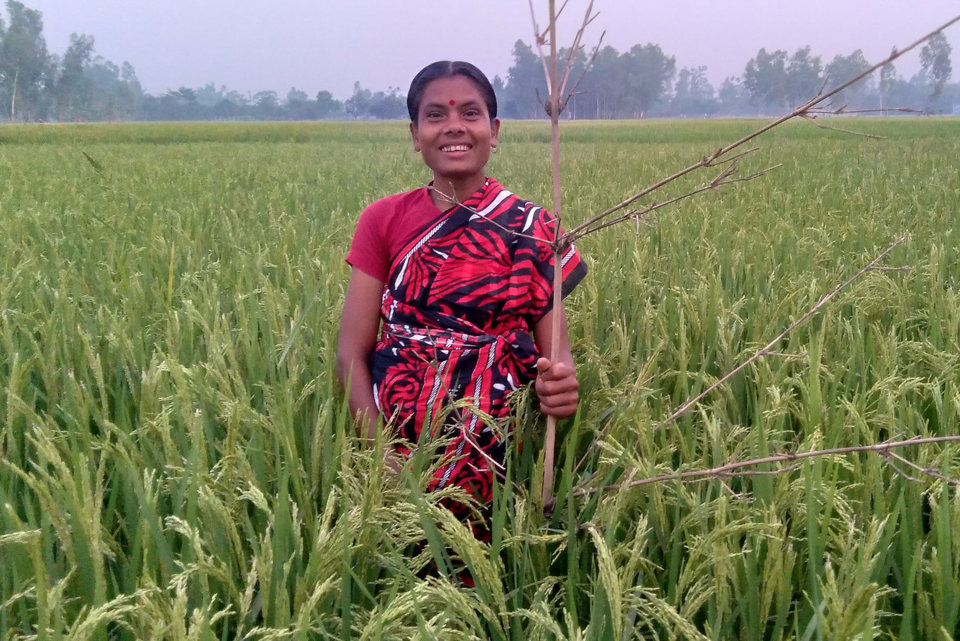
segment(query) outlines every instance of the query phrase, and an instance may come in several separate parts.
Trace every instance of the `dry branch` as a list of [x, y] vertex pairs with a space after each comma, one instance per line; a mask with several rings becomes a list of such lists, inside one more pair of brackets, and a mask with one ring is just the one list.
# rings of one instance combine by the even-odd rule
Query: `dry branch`
[[[618, 204], [594, 216], [569, 230], [558, 242], [567, 245], [574, 243], [581, 237], [605, 227], [601, 222], [645, 196], [699, 169], [712, 166], [723, 160], [727, 154], [772, 129], [794, 118], [825, 113], [814, 108], [835, 95], [922, 44], [936, 34], [960, 21], [959, 15], [902, 49], [893, 51], [890, 56], [854, 77], [826, 92], [820, 91], [812, 98], [787, 114], [772, 121], [732, 143], [717, 149], [714, 153], [687, 167], [635, 193]], [[843, 107], [834, 113], [843, 113]]]
[[[919, 472], [959, 486], [960, 480], [947, 477], [941, 474], [939, 470], [920, 467], [895, 454], [889, 450], [911, 446], [949, 442], [960, 442], [960, 434], [940, 437], [915, 438], [899, 441], [887, 441], [873, 445], [853, 446], [769, 456], [750, 460], [729, 462], [713, 468], [668, 474], [628, 481], [598, 488], [583, 488], [572, 491], [575, 496], [587, 495], [603, 491], [617, 490], [670, 481], [693, 482], [739, 476], [779, 475], [796, 469], [798, 460], [860, 452], [874, 452], [886, 457], [892, 456]], [[745, 470], [745, 468], [790, 462], [789, 466], [774, 470]], [[911, 480], [917, 480], [910, 477], [906, 477]]]
[[[559, 116], [573, 92], [565, 93], [576, 53], [582, 48], [582, 37], [587, 27], [596, 17], [591, 0], [567, 57], [562, 76], [559, 72], [556, 31], [558, 17], [566, 6], [566, 0], [557, 12], [555, 0], [549, 0], [549, 24], [543, 32], [538, 26], [532, 0], [528, 0], [536, 43], [550, 92], [545, 107], [551, 121], [551, 147], [553, 190], [553, 213], [556, 218], [556, 235], [551, 244], [554, 254], [553, 310], [561, 309], [562, 273], [556, 266], [560, 264], [560, 254], [579, 238], [617, 223], [633, 219], [639, 227], [641, 217], [646, 213], [723, 184], [754, 178], [770, 170], [764, 170], [752, 176], [733, 178], [743, 154], [729, 155], [748, 142], [787, 121], [797, 117], [810, 119], [823, 112], [815, 107], [925, 42], [930, 38], [960, 20], [959, 15], [901, 50], [894, 49], [886, 59], [826, 92], [821, 89], [815, 96], [789, 113], [776, 119], [734, 142], [722, 147], [699, 161], [637, 192], [616, 205], [596, 215], [565, 233], [560, 233], [562, 220], [559, 136]], [[611, 218], [641, 198], [697, 170], [723, 164], [730, 164], [709, 185], [670, 200]], [[544, 470], [542, 502], [546, 511], [550, 511], [554, 502], [552, 494], [556, 419], [548, 415], [544, 445]], [[551, 332], [553, 348], [549, 358], [553, 362], [557, 361], [560, 326], [560, 314], [554, 314]], [[844, 287], [845, 282], [770, 344], [779, 340]], [[752, 358], [731, 372], [709, 390], [724, 382], [762, 354], [762, 350]], [[701, 396], [678, 410], [681, 414], [699, 400]], [[876, 260], [881, 258], [901, 242], [902, 237]], [[550, 49], [548, 58], [543, 49], [547, 43]], [[843, 113], [845, 105], [834, 113]], [[596, 55], [599, 45], [591, 58], [591, 63]], [[665, 423], [676, 418], [672, 416]]]
[[[902, 271], [909, 268], [904, 266], [891, 268], [878, 265], [891, 251], [906, 240], [906, 235], [899, 238], [871, 261], [847, 279], [835, 287], [831, 292], [820, 298], [816, 304], [809, 309], [776, 337], [751, 355], [747, 360], [741, 363], [697, 395], [687, 400], [665, 419], [652, 427], [650, 431], [656, 431], [671, 423], [687, 412], [712, 392], [761, 357], [771, 355], [781, 357], [797, 357], [797, 355], [785, 354], [771, 350], [773, 347], [824, 307], [830, 300], [855, 281], [869, 271], [892, 270]], [[589, 449], [578, 462], [575, 468], [576, 471], [583, 465], [590, 453]], [[605, 432], [601, 432], [595, 442], [602, 439]]]

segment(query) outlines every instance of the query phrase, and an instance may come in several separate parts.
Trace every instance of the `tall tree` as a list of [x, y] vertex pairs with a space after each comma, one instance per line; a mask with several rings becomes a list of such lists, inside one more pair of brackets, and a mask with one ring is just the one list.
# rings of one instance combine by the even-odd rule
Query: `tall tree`
[[280, 114], [280, 103], [276, 92], [271, 90], [265, 90], [256, 93], [253, 97], [253, 111], [257, 119], [262, 120], [275, 120], [279, 118]]
[[755, 106], [762, 111], [780, 111], [787, 105], [787, 67], [788, 53], [783, 50], [768, 52], [765, 48], [761, 48], [755, 56], [749, 60], [745, 68], [743, 78], [743, 85]]
[[921, 50], [921, 67], [932, 86], [930, 97], [930, 109], [934, 109], [952, 72], [952, 67], [950, 59], [951, 53], [951, 47], [943, 33], [939, 32], [930, 38]]
[[890, 108], [890, 101], [897, 78], [897, 72], [895, 67], [891, 61], [882, 66], [879, 77], [879, 86], [878, 86], [880, 101], [880, 109], [882, 110]]
[[719, 105], [719, 112], [725, 115], [744, 115], [750, 112], [750, 98], [743, 85], [737, 77], [726, 77], [718, 90], [717, 94]]
[[295, 120], [308, 120], [312, 118], [314, 104], [310, 99], [307, 93], [299, 89], [292, 87], [288, 92], [283, 103], [283, 109], [288, 119]]
[[51, 83], [52, 63], [43, 34], [42, 16], [40, 12], [29, 8], [15, 0], [7, 0], [6, 6], [9, 17], [9, 25], [4, 29], [0, 28], [0, 112], [13, 120], [32, 120], [45, 118], [49, 107], [48, 88]]
[[[864, 56], [862, 50], [858, 49], [847, 56], [837, 54], [825, 69], [825, 77], [828, 85], [832, 87], [859, 75], [871, 67], [869, 63]], [[847, 107], [852, 109], [867, 108], [871, 106], [868, 101], [873, 88], [873, 80], [868, 76], [849, 87], [835, 96], [833, 104], [837, 107]]]
[[354, 119], [367, 118], [372, 94], [370, 90], [363, 88], [357, 80], [354, 84], [354, 90], [352, 96], [345, 101], [344, 106], [348, 115]]
[[91, 120], [126, 120], [134, 117], [142, 96], [142, 91], [132, 66], [126, 62], [119, 66], [98, 56], [84, 71], [84, 76], [89, 80], [92, 87], [91, 99], [87, 104], [87, 118]]
[[706, 66], [701, 66], [693, 68], [684, 68], [679, 72], [671, 105], [672, 114], [688, 116], [702, 116], [716, 113], [719, 106], [715, 97], [714, 88], [706, 77]]
[[[618, 117], [619, 112], [625, 92], [626, 80], [619, 53], [613, 46], [604, 46], [597, 54], [590, 70], [584, 78], [580, 86], [581, 95], [580, 102], [580, 113], [587, 117], [592, 117], [597, 119]], [[540, 77], [544, 78], [541, 70]]]
[[316, 116], [321, 119], [325, 118], [329, 118], [343, 112], [343, 104], [334, 98], [331, 92], [324, 90], [320, 90], [315, 97], [316, 109]]
[[546, 116], [542, 105], [547, 93], [541, 61], [530, 45], [525, 44], [522, 40], [517, 40], [513, 48], [513, 64], [508, 70], [503, 106], [504, 115], [517, 118], [540, 118]]
[[94, 47], [94, 37], [75, 33], [70, 35], [70, 43], [63, 57], [55, 91], [57, 107], [57, 116], [59, 120], [73, 120], [90, 119], [90, 106], [93, 99], [94, 86], [92, 81], [85, 72], [92, 62]]
[[802, 104], [813, 97], [823, 84], [822, 75], [823, 65], [819, 56], [812, 56], [810, 45], [797, 50], [790, 58], [786, 68], [786, 76], [785, 97], [790, 106]]
[[636, 45], [621, 58], [625, 69], [626, 83], [629, 99], [627, 106], [631, 113], [623, 114], [632, 117], [641, 117], [662, 99], [670, 88], [675, 72], [675, 58], [664, 54], [659, 45], [650, 43], [643, 45]]
[[373, 117], [379, 119], [401, 119], [405, 117], [407, 113], [406, 104], [406, 96], [401, 94], [399, 88], [391, 86], [387, 92], [380, 91], [376, 92], [371, 96], [368, 108], [368, 114]]

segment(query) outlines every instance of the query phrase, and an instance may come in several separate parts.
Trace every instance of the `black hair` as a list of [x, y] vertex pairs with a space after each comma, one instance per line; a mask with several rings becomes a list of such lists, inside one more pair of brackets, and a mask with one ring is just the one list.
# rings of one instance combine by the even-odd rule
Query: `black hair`
[[494, 90], [489, 80], [477, 67], [468, 62], [443, 60], [432, 63], [423, 68], [414, 78], [407, 95], [407, 109], [412, 123], [417, 124], [420, 104], [427, 85], [435, 79], [461, 75], [473, 81], [477, 86], [485, 102], [492, 122], [497, 115], [497, 102]]

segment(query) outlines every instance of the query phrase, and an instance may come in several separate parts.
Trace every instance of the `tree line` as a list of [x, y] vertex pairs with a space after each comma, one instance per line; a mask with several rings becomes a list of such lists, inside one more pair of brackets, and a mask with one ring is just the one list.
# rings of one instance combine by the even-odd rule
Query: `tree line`
[[[405, 95], [396, 87], [374, 92], [355, 82], [352, 95], [340, 101], [325, 89], [312, 95], [293, 87], [282, 98], [274, 90], [245, 94], [211, 83], [199, 88], [180, 87], [155, 96], [144, 92], [131, 64], [117, 65], [96, 54], [94, 36], [73, 33], [63, 56], [49, 53], [43, 33], [42, 14], [16, 0], [6, 0], [7, 23], [0, 14], [0, 121], [243, 120], [397, 119], [406, 118]], [[677, 68], [675, 57], [664, 52], [658, 44], [646, 43], [621, 52], [610, 46], [600, 48], [590, 60], [582, 50], [575, 57], [574, 78], [582, 78], [563, 115], [572, 119], [597, 119], [663, 117], [747, 116], [778, 114], [811, 98], [823, 85], [831, 86], [852, 77], [871, 66], [860, 49], [825, 61], [808, 46], [792, 52], [761, 49], [747, 62], [741, 75], [727, 78], [716, 88], [709, 82], [706, 66]], [[892, 64], [844, 91], [832, 104], [848, 111], [912, 108], [931, 113], [960, 113], [960, 83], [951, 83], [951, 46], [942, 32], [929, 40], [921, 51], [921, 70], [909, 78], [901, 78]], [[495, 76], [493, 82], [500, 101], [500, 115], [506, 118], [543, 118], [547, 92], [540, 59], [531, 46], [518, 39], [512, 50], [513, 62], [505, 77]]]

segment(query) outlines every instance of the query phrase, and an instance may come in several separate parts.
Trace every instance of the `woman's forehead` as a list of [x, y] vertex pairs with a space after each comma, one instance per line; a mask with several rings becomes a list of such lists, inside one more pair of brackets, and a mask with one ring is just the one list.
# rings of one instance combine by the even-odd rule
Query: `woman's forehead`
[[480, 90], [472, 80], [461, 75], [433, 79], [425, 88], [424, 100], [447, 103], [452, 99], [459, 103], [471, 99], [483, 101]]

